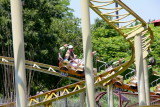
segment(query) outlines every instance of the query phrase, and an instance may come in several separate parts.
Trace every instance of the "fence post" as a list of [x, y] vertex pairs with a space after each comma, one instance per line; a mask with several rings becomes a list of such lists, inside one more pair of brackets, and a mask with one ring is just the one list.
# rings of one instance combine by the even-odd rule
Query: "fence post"
[[107, 86], [108, 101], [108, 107], [114, 107], [113, 94], [113, 86], [114, 85], [110, 84], [108, 85]]
[[122, 102], [121, 91], [118, 91], [119, 95], [119, 107], [122, 107]]

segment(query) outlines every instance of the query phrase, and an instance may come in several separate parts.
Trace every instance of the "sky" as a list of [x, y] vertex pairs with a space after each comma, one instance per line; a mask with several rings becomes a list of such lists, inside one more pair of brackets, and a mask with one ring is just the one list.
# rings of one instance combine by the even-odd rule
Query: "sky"
[[[122, 0], [123, 2], [135, 12], [143, 19], [147, 22], [148, 22], [150, 18], [152, 20], [156, 19], [154, 20], [160, 19], [160, 0]], [[70, 5], [69, 7], [73, 9], [74, 9], [74, 15], [77, 17], [81, 18], [81, 0], [70, 0], [71, 2], [70, 1]], [[97, 14], [90, 9], [90, 18], [91, 24], [93, 24], [95, 19], [100, 16], [97, 15]], [[111, 0], [107, 0], [105, 1], [109, 1]]]

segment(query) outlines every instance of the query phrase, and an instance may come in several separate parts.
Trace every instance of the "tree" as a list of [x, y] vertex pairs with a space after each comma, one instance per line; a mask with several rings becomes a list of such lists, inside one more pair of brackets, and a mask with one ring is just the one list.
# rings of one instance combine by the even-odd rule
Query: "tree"
[[103, 20], [97, 18], [95, 21], [95, 24], [92, 25], [91, 28], [93, 38], [105, 37], [105, 38], [117, 36], [120, 34]]
[[151, 43], [151, 48], [149, 56], [153, 57], [156, 61], [156, 65], [153, 66], [153, 71], [155, 71], [159, 72], [160, 75], [160, 66], [159, 68], [160, 62], [160, 40], [159, 42], [160, 38], [159, 36], [160, 32], [160, 27], [154, 27], [153, 23], [152, 25], [151, 23], [150, 26], [152, 30], [154, 35], [154, 40], [152, 45]]
[[[0, 24], [1, 22], [0, 31], [0, 47], [1, 55], [12, 57], [13, 57], [13, 51], [11, 32], [11, 22], [10, 18], [11, 20], [10, 13], [7, 11], [10, 11], [10, 7], [8, 7], [9, 5], [8, 6], [8, 1], [4, 0], [0, 0]], [[11, 96], [14, 95], [14, 88], [13, 90], [14, 84], [14, 77], [12, 77], [14, 72], [10, 72], [12, 71], [11, 70], [13, 71], [13, 67], [10, 67], [6, 65], [1, 65], [0, 70], [1, 68], [0, 76], [1, 74], [0, 79], [1, 83], [0, 92], [2, 92], [5, 97], [3, 98], [8, 99], [8, 98], [12, 99]]]
[[131, 55], [131, 48], [128, 42], [124, 40], [122, 36], [121, 36], [110, 26], [105, 22], [103, 20], [97, 19], [96, 20], [95, 24], [92, 25], [92, 38], [93, 46], [93, 50], [96, 50], [101, 58], [102, 59], [105, 61], [118, 60], [121, 58], [124, 58], [129, 59]]
[[[23, 12], [24, 30], [25, 52], [25, 59], [30, 60], [47, 64], [58, 65], [58, 61], [57, 54], [59, 50], [59, 47], [66, 43], [74, 45], [77, 45], [77, 47], [81, 47], [82, 43], [81, 42], [81, 34], [80, 30], [79, 25], [80, 20], [78, 18], [74, 17], [72, 13], [74, 11], [68, 7], [69, 5], [69, 0], [53, 0], [55, 1], [47, 0], [24, 0], [23, 3]], [[0, 37], [1, 41], [0, 46], [1, 54], [2, 56], [6, 56], [13, 57], [12, 35], [11, 30], [11, 26], [10, 5], [9, 0], [0, 0], [0, 24], [1, 22], [0, 31]], [[47, 90], [53, 88], [60, 79], [59, 77], [54, 77], [53, 79], [53, 76], [37, 72], [36, 71], [34, 75], [34, 72], [30, 71], [31, 72], [27, 72], [27, 77], [28, 97], [32, 92], [32, 95], [36, 93], [36, 91], [45, 89], [46, 88]], [[0, 81], [1, 85], [0, 89], [2, 93], [6, 98], [7, 99], [11, 97], [11, 92], [13, 92], [13, 98], [14, 96], [14, 73], [11, 71], [14, 71], [12, 67], [10, 67], [2, 65], [1, 67], [2, 71], [1, 73], [0, 71], [0, 78], [2, 78]], [[76, 48], [78, 49], [74, 51], [79, 53], [83, 50], [80, 48]], [[39, 84], [43, 84], [38, 86], [35, 86]]]

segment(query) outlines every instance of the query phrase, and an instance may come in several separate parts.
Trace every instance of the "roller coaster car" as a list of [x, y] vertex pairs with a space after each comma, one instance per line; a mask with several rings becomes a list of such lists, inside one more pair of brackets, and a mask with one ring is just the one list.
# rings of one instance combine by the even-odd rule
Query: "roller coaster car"
[[156, 87], [155, 93], [158, 95], [160, 95], [160, 85], [159, 83]]
[[132, 89], [137, 89], [137, 80], [135, 76], [134, 76], [132, 77], [131, 78], [131, 79], [129, 83], [129, 87]]
[[75, 67], [72, 63], [74, 62], [70, 61], [65, 61], [63, 60], [59, 62], [59, 66], [60, 70], [61, 71], [65, 73], [67, 73], [72, 75], [81, 76], [79, 77], [84, 77], [84, 65], [82, 64], [76, 64], [76, 65]]
[[113, 78], [112, 82], [113, 82], [114, 85], [122, 86], [123, 84], [123, 76], [119, 75], [117, 77]]

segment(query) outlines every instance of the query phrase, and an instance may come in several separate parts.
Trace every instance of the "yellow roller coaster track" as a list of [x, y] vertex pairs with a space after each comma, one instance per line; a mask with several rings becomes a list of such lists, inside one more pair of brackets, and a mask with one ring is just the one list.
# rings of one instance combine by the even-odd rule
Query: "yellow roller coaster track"
[[[63, 77], [66, 77], [60, 73], [62, 72], [58, 72], [56, 71], [60, 71], [59, 68], [59, 67], [46, 64], [35, 62], [26, 60], [25, 62], [25, 66], [27, 70], [28, 69], [41, 72], [52, 75]], [[10, 57], [8, 57], [0, 56], [0, 64], [8, 65], [13, 66], [14, 66], [14, 59]], [[79, 81], [82, 80], [71, 76], [67, 76], [67, 78], [69, 78], [73, 80]]]
[[[96, 77], [95, 76], [95, 81], [94, 85], [97, 86], [99, 85], [104, 86], [109, 81], [120, 74], [128, 68], [129, 68], [132, 63], [133, 65], [134, 59], [135, 61], [134, 36], [138, 34], [141, 34], [143, 47], [142, 46], [143, 52], [143, 58], [147, 57], [151, 44], [153, 41], [153, 34], [150, 28], [144, 20], [142, 19], [134, 12], [120, 0], [113, 0], [109, 1], [105, 0], [90, 0], [90, 8], [94, 11], [106, 22], [110, 25], [116, 30], [128, 41], [131, 46], [132, 54], [131, 59], [125, 63], [113, 69], [109, 72], [106, 72]], [[83, 80], [81, 81], [76, 83], [60, 88], [46, 92], [42, 94], [36, 95], [29, 98], [29, 102], [28, 106], [31, 107], [33, 107], [43, 105], [47, 105], [54, 101], [73, 95], [79, 93], [83, 91], [85, 91], [85, 81]], [[44, 72], [40, 70], [42, 69], [30, 67], [32, 68], [30, 69], [35, 69], [41, 72]], [[115, 15], [116, 12], [119, 12], [119, 14], [122, 10], [123, 14]], [[51, 67], [45, 64], [40, 64], [44, 67]], [[112, 4], [116, 3], [120, 6], [118, 7], [113, 7], [116, 6]], [[139, 24], [137, 25], [133, 25], [137, 20]], [[33, 66], [34, 62], [28, 62], [29, 66], [32, 63]], [[123, 25], [119, 27], [118, 24], [122, 24]], [[14, 103], [10, 103], [10, 105], [16, 104]], [[5, 105], [1, 107], [7, 107], [7, 105]], [[125, 20], [123, 19], [132, 19], [130, 20]], [[56, 68], [53, 67], [53, 69], [59, 69], [55, 67]], [[7, 62], [5, 62], [6, 64], [10, 64]], [[39, 65], [39, 63], [36, 63], [36, 65]], [[4, 65], [4, 63], [4, 61], [0, 61], [3, 62]], [[45, 70], [48, 72], [50, 71]], [[118, 19], [116, 18], [117, 16], [118, 18]], [[58, 94], [59, 92], [60, 94], [60, 95]], [[126, 12], [125, 14], [123, 13]], [[53, 73], [48, 73], [51, 74]]]

